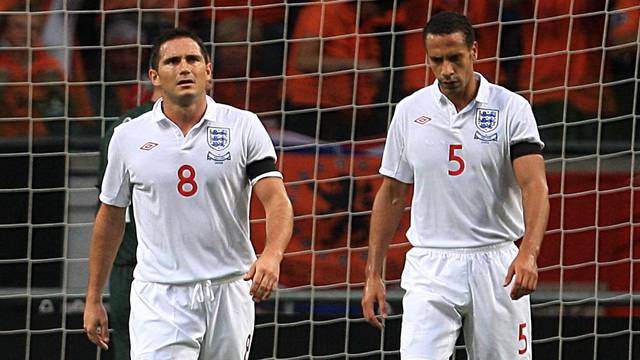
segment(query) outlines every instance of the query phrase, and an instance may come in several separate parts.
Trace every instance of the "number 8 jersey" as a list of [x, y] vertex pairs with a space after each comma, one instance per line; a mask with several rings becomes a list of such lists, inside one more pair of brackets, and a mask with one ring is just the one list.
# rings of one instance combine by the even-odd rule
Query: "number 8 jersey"
[[516, 240], [524, 234], [524, 228], [521, 192], [512, 170], [512, 160], [519, 156], [540, 152], [543, 146], [530, 105], [523, 97], [491, 83], [477, 73], [480, 83], [476, 98], [458, 113], [454, 105], [440, 92], [437, 82], [416, 92], [404, 99], [397, 105], [386, 141], [380, 173], [405, 183], [414, 183], [411, 213], [411, 224], [406, 236], [413, 246], [445, 248], [475, 247]]
[[[108, 161], [99, 199], [104, 203], [119, 207], [126, 207], [133, 201], [138, 236], [137, 265], [133, 275], [136, 279], [153, 282], [178, 284], [209, 279], [220, 280], [237, 277], [247, 271], [256, 257], [249, 238], [249, 203], [252, 185], [263, 177], [283, 177], [274, 167], [276, 156], [272, 143], [265, 129], [255, 114], [217, 103], [207, 96], [207, 106], [204, 116], [185, 136], [176, 124], [167, 119], [162, 110], [162, 98], [157, 101], [152, 110], [115, 128], [108, 150]], [[251, 166], [264, 163], [268, 166]]]

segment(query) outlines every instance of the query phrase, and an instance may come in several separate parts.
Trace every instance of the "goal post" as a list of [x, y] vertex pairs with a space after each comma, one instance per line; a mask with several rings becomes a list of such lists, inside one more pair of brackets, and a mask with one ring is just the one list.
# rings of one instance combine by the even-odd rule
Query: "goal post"
[[[488, 79], [524, 96], [532, 105], [543, 141], [552, 210], [539, 260], [539, 288], [532, 296], [533, 352], [548, 359], [633, 359], [640, 356], [640, 256], [637, 152], [639, 148], [640, 6], [636, 0], [454, 0], [315, 1], [253, 0], [119, 0], [115, 1], [8, 0], [0, 3], [0, 258], [0, 347], [14, 359], [49, 358], [112, 358], [87, 341], [82, 326], [89, 243], [98, 197], [96, 182], [100, 139], [120, 114], [150, 98], [151, 89], [146, 75], [152, 39], [164, 29], [179, 26], [193, 30], [203, 39], [212, 56], [213, 76], [210, 93], [216, 101], [256, 112], [271, 136], [295, 215], [294, 234], [281, 266], [280, 287], [271, 300], [258, 304], [252, 358], [315, 359], [359, 358], [366, 359], [398, 358], [403, 293], [399, 286], [406, 251], [410, 209], [406, 210], [390, 248], [384, 272], [390, 312], [382, 333], [365, 324], [360, 306], [372, 203], [382, 179], [378, 171], [388, 125], [399, 100], [434, 80], [426, 63], [421, 30], [429, 16], [445, 9], [467, 14], [476, 29], [479, 55], [475, 68]], [[264, 248], [265, 220], [259, 201], [251, 202], [251, 237], [258, 254]], [[460, 342], [454, 358], [466, 359]]]

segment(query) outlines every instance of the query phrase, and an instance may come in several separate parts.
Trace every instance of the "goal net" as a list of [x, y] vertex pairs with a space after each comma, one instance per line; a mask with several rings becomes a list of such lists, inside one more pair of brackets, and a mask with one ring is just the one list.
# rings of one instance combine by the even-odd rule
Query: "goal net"
[[[294, 233], [281, 267], [281, 287], [270, 301], [258, 304], [252, 359], [399, 358], [399, 337], [402, 312], [400, 281], [407, 244], [408, 208], [389, 250], [385, 271], [390, 315], [381, 333], [364, 323], [360, 306], [366, 260], [369, 218], [375, 194], [382, 180], [378, 172], [386, 132], [397, 101], [434, 80], [425, 64], [421, 30], [429, 16], [445, 9], [467, 13], [476, 30], [480, 56], [474, 67], [487, 78], [520, 94], [531, 102], [544, 143], [551, 207], [549, 224], [539, 261], [540, 288], [532, 296], [533, 352], [547, 359], [631, 359], [640, 357], [640, 245], [638, 223], [636, 154], [639, 147], [639, 5], [637, 0], [384, 0], [380, 1], [176, 0], [7, 0], [0, 2], [0, 349], [8, 359], [55, 358], [112, 359], [111, 352], [101, 352], [86, 339], [81, 326], [90, 236], [98, 200], [96, 184], [100, 139], [121, 114], [151, 97], [146, 75], [150, 44], [160, 30], [178, 25], [195, 31], [212, 53], [214, 73], [211, 94], [215, 100], [258, 113], [274, 142], [284, 180], [295, 211]], [[264, 246], [264, 213], [257, 201], [252, 202], [251, 236], [258, 254]], [[461, 341], [454, 358], [466, 359]]]

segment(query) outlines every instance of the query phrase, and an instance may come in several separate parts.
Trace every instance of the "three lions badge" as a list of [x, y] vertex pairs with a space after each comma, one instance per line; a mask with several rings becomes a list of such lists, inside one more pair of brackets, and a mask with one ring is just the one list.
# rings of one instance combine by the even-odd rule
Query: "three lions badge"
[[475, 124], [478, 130], [474, 133], [474, 139], [479, 140], [482, 142], [496, 142], [498, 138], [498, 134], [494, 132], [497, 129], [498, 125], [499, 114], [498, 110], [486, 109], [478, 108], [476, 112]]
[[230, 152], [222, 153], [221, 152], [229, 147], [230, 141], [230, 128], [214, 127], [207, 127], [207, 140], [208, 144], [215, 152], [208, 151], [207, 156], [207, 160], [212, 160], [216, 163], [221, 163], [225, 161], [231, 159]]

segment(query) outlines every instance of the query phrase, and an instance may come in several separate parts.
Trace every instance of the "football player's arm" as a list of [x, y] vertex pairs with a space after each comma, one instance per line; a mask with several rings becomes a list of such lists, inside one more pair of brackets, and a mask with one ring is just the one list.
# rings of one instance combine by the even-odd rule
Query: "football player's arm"
[[376, 327], [382, 328], [383, 324], [375, 314], [374, 307], [377, 301], [380, 316], [386, 317], [385, 296], [385, 288], [382, 276], [382, 270], [389, 245], [398, 227], [406, 205], [406, 201], [409, 185], [389, 177], [384, 177], [383, 182], [375, 198], [372, 211], [369, 238], [368, 257], [365, 272], [365, 285], [361, 302], [364, 316], [367, 322]]
[[89, 256], [89, 277], [84, 315], [84, 328], [90, 340], [104, 349], [108, 349], [109, 336], [107, 315], [102, 302], [102, 292], [105, 285], [118, 249], [122, 240], [125, 223], [125, 208], [102, 204], [97, 215], [93, 230]]
[[281, 177], [265, 177], [258, 180], [252, 188], [265, 210], [266, 218], [266, 243], [262, 254], [245, 275], [245, 280], [253, 280], [250, 292], [254, 301], [258, 302], [269, 298], [272, 292], [277, 288], [280, 270], [280, 265], [286, 248], [291, 238], [293, 226], [293, 210]]
[[511, 297], [515, 300], [536, 290], [538, 278], [537, 261], [547, 224], [549, 212], [548, 190], [545, 173], [545, 167], [543, 157], [539, 154], [529, 154], [515, 158], [512, 163], [515, 176], [521, 189], [524, 214], [525, 232], [517, 255], [508, 270], [505, 280], [506, 287], [516, 275], [511, 292]]

